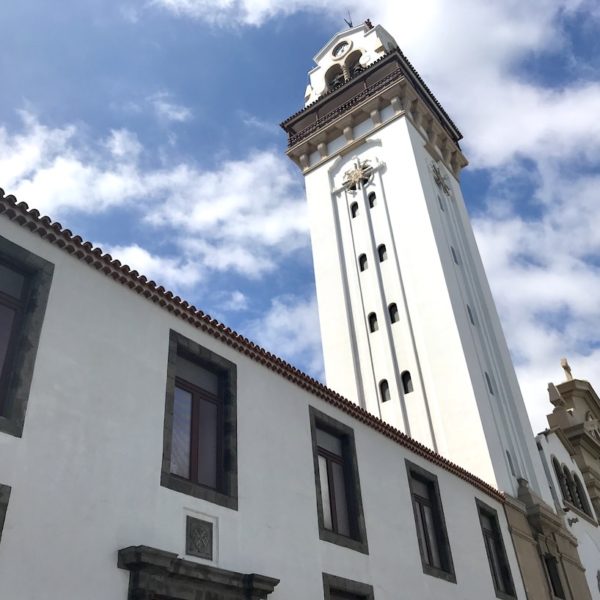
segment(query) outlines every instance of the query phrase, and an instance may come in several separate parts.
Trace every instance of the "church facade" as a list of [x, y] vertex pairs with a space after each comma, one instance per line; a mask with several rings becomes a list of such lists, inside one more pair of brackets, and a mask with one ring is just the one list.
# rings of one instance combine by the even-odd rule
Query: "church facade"
[[337, 35], [316, 55], [303, 109], [282, 123], [289, 137], [288, 154], [305, 175], [327, 382], [322, 385], [15, 198], [0, 193], [0, 596], [20, 600], [55, 598], [179, 600], [295, 599], [316, 598], [353, 600], [527, 598], [600, 599], [600, 540], [596, 510], [600, 509], [600, 402], [589, 383], [574, 379], [550, 388], [554, 409], [546, 432], [533, 436], [461, 194], [458, 175], [467, 162], [460, 148], [460, 132], [386, 31], [367, 22]]

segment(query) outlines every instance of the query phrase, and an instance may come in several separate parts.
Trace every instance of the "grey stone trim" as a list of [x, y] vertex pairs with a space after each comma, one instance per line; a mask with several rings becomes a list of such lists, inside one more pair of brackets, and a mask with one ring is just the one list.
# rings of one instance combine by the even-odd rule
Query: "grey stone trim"
[[18, 437], [22, 437], [23, 429], [38, 346], [53, 275], [54, 265], [38, 256], [0, 236], [0, 257], [27, 274], [27, 296], [21, 325], [12, 359], [12, 370], [1, 406], [0, 421], [0, 431]]
[[[236, 510], [238, 509], [237, 460], [237, 369], [236, 365], [177, 332], [170, 330], [163, 440], [163, 453], [160, 485], [179, 492]], [[223, 428], [223, 457], [222, 489], [215, 490], [171, 474], [170, 469], [171, 443], [176, 364], [178, 355], [184, 356], [219, 375], [219, 393], [223, 394], [224, 417]]]
[[[500, 535], [501, 550], [508, 569], [508, 574], [513, 592], [515, 589], [514, 582], [510, 568], [510, 564], [507, 557], [503, 538], [501, 534], [501, 530], [499, 525], [498, 514], [496, 510], [483, 502], [479, 498], [475, 498], [475, 502], [477, 507], [479, 518], [482, 512], [487, 513], [494, 519], [498, 534]], [[490, 562], [490, 575], [494, 586], [496, 597], [502, 600], [514, 600], [516, 597], [516, 593], [508, 594], [498, 589], [491, 572], [491, 563], [488, 555], [488, 562]], [[488, 554], [487, 547], [485, 547], [486, 555]], [[482, 538], [483, 536], [483, 527], [482, 529]]]
[[[411, 504], [413, 504], [413, 510], [418, 541], [419, 550], [424, 573], [447, 581], [453, 583], [457, 583], [454, 567], [452, 555], [441, 498], [437, 476], [427, 471], [418, 465], [405, 458], [405, 462], [411, 496]], [[432, 483], [435, 491], [435, 499], [439, 512], [441, 522], [440, 541], [447, 555], [449, 566], [449, 570], [440, 569], [427, 564], [423, 549], [424, 542], [421, 538], [417, 521], [417, 516], [414, 510], [414, 505], [412, 501], [413, 490], [411, 473], [415, 473], [425, 479]]]
[[355, 595], [361, 598], [361, 600], [374, 600], [374, 593], [373, 588], [371, 585], [339, 577], [331, 574], [323, 573], [324, 600], [330, 600], [332, 591], [344, 592]]
[[130, 571], [128, 600], [263, 600], [272, 592], [280, 580], [257, 574], [245, 574], [196, 563], [178, 558], [176, 554], [145, 546], [131, 546], [118, 551], [118, 567]]
[[[365, 521], [363, 510], [357, 459], [355, 442], [353, 429], [309, 405], [309, 411], [316, 492], [319, 533], [319, 539], [367, 554], [369, 553]], [[343, 438], [344, 459], [348, 468], [347, 477], [347, 496], [352, 537], [348, 537], [324, 528], [324, 522], [319, 473], [316, 428], [321, 427]]]
[[0, 484], [0, 541], [1, 539], [10, 497], [11, 491], [11, 487], [9, 486]]
[[188, 516], [186, 518], [186, 554], [209, 560], [213, 560], [213, 524], [212, 522]]

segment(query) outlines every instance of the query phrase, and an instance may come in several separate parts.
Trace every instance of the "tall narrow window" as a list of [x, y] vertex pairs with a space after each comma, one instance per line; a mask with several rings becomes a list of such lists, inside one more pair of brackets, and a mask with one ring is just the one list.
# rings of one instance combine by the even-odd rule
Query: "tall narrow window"
[[368, 317], [369, 328], [371, 332], [374, 332], [378, 330], [378, 324], [377, 317], [375, 313], [370, 313]]
[[391, 322], [394, 323], [399, 321], [399, 312], [396, 303], [391, 303], [388, 307]]
[[358, 204], [357, 202], [352, 202], [351, 207], [350, 205], [351, 216], [352, 218], [356, 218], [359, 209]]
[[562, 467], [566, 484], [568, 490], [568, 494], [569, 500], [573, 505], [577, 506], [578, 504], [577, 492], [576, 491], [575, 486], [572, 475], [566, 465]]
[[372, 208], [376, 205], [376, 194], [375, 192], [371, 192], [368, 196], [369, 207]]
[[548, 577], [554, 598], [565, 600], [565, 595], [560, 576], [556, 557], [549, 554], [544, 555], [544, 564], [545, 564]]
[[381, 400], [382, 402], [386, 402], [390, 400], [391, 396], [388, 381], [384, 379], [380, 381], [379, 385]]
[[454, 248], [454, 247], [451, 246], [451, 252], [453, 259], [454, 263], [458, 265], [459, 263], [459, 259], [457, 253]]
[[467, 310], [469, 319], [472, 325], [475, 325], [475, 321], [473, 313], [471, 308], [467, 303]]
[[507, 449], [506, 451], [506, 455], [510, 470], [513, 477], [516, 477], [516, 474], [511, 454]]
[[515, 591], [509, 565], [504, 546], [496, 511], [478, 500], [476, 500], [483, 537], [494, 587], [497, 596], [504, 598], [508, 597], [511, 598], [515, 597]]
[[0, 236], [0, 431], [19, 437], [22, 433], [37, 350], [53, 273], [53, 265], [45, 260], [33, 254]]
[[368, 263], [367, 258], [365, 254], [361, 254], [359, 257], [358, 261], [359, 265], [359, 268], [361, 272], [365, 271], [368, 267]]
[[440, 195], [437, 195], [438, 202], [441, 210], [444, 211], [444, 206], [441, 198]]
[[387, 254], [386, 245], [382, 244], [378, 246], [378, 253], [379, 261], [382, 262], [386, 260], [387, 258]]
[[552, 457], [552, 462], [557, 480], [560, 487], [562, 496], [564, 501], [572, 502], [572, 500], [563, 469], [561, 467], [556, 457]]
[[494, 395], [494, 391], [491, 379], [488, 373], [486, 371], [484, 374], [488, 391], [492, 395]]
[[575, 486], [582, 510], [589, 516], [593, 518], [593, 514], [590, 505], [588, 501], [587, 494], [585, 488], [577, 474], [574, 474], [574, 480]]
[[362, 506], [353, 430], [310, 406], [311, 433], [313, 444], [315, 475], [317, 490], [317, 507], [319, 522], [319, 530], [321, 539], [367, 553], [368, 551]]
[[216, 355], [172, 330], [170, 341], [163, 458], [163, 470], [160, 482], [166, 487], [232, 508], [237, 508], [236, 426], [235, 421], [235, 365]]
[[404, 394], [407, 394], [412, 392], [413, 391], [413, 387], [411, 375], [409, 371], [405, 371], [401, 373], [401, 378], [403, 389]]
[[434, 475], [406, 460], [411, 496], [423, 569], [425, 573], [456, 582], [441, 500], [437, 479]]

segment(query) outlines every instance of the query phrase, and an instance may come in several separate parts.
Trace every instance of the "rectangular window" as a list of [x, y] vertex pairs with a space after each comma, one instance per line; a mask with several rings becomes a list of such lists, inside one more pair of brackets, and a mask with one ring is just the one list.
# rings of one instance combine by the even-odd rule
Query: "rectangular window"
[[368, 549], [363, 516], [353, 431], [352, 429], [309, 406], [312, 437], [320, 537], [323, 540], [335, 543], [366, 553]]
[[438, 483], [437, 477], [407, 460], [406, 465], [417, 533], [419, 547], [423, 569], [425, 573], [456, 583], [456, 580]]
[[544, 556], [544, 560], [552, 592], [555, 598], [563, 600], [565, 599], [565, 595], [560, 576], [557, 558], [548, 554]]
[[52, 264], [0, 236], [0, 431], [20, 437], [23, 429], [26, 410], [37, 350], [53, 273]]
[[164, 434], [163, 465], [161, 483], [166, 487], [232, 508], [237, 510], [237, 453], [236, 430], [236, 368], [234, 364], [171, 330], [170, 339]]
[[507, 599], [515, 598], [515, 591], [511, 573], [500, 529], [500, 527], [496, 511], [482, 502], [476, 499], [479, 517], [487, 556], [489, 564], [495, 591], [498, 598]]
[[1, 541], [3, 529], [5, 521], [11, 491], [11, 487], [4, 485], [0, 484], [0, 541]]
[[359, 582], [324, 573], [323, 575], [324, 597], [325, 600], [374, 600], [373, 586]]

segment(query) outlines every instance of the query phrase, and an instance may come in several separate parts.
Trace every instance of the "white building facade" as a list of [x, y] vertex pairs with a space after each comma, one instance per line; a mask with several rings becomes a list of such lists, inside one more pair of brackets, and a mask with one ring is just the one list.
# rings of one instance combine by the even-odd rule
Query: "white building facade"
[[39, 214], [3, 196], [0, 201], [0, 307], [6, 315], [13, 305], [20, 318], [2, 354], [3, 387], [0, 423], [0, 597], [17, 600], [64, 599], [272, 599], [340, 598], [390, 600], [400, 598], [449, 599], [526, 598], [499, 492], [190, 306]]

